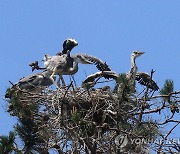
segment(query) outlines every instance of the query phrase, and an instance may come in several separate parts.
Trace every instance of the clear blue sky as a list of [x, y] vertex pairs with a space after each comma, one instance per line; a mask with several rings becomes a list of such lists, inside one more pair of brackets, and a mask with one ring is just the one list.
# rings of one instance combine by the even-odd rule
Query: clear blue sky
[[[35, 60], [42, 60], [45, 53], [53, 55], [62, 49], [62, 43], [66, 38], [71, 37], [75, 38], [80, 43], [73, 51], [73, 53], [87, 53], [98, 57], [107, 62], [112, 69], [120, 73], [127, 72], [130, 67], [130, 56], [133, 50], [141, 50], [147, 52], [137, 60], [139, 71], [150, 72], [152, 68], [156, 70], [154, 78], [161, 88], [165, 79], [173, 79], [175, 83], [175, 90], [180, 89], [180, 68], [179, 70], [180, 62], [180, 0], [171, 0], [115, 0], [111, 1], [99, 0], [30, 0], [0, 0], [0, 70], [1, 68], [0, 85], [0, 135], [8, 134], [16, 120], [4, 111], [6, 104], [3, 99], [5, 91], [10, 85], [8, 81], [16, 82], [22, 77], [31, 74], [31, 70], [27, 64]], [[76, 76], [79, 82], [85, 78], [85, 72], [88, 74], [95, 72], [97, 70], [92, 66], [82, 66]], [[180, 137], [178, 130], [180, 127], [175, 131], [175, 136]]]

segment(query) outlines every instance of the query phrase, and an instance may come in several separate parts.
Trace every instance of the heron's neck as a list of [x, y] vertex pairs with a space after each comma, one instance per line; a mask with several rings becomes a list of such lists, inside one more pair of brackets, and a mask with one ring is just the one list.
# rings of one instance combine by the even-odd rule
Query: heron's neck
[[137, 67], [135, 62], [135, 58], [133, 57], [131, 57], [131, 68], [136, 68]]
[[78, 63], [74, 61], [73, 63], [73, 67], [70, 67], [68, 70], [69, 73], [71, 74], [75, 74], [78, 70]]
[[129, 79], [133, 79], [134, 81], [137, 71], [137, 67], [135, 62], [135, 58], [133, 57], [131, 57], [131, 68], [129, 72], [129, 76], [128, 74]]
[[64, 54], [70, 55], [71, 50], [64, 48], [62, 52]]

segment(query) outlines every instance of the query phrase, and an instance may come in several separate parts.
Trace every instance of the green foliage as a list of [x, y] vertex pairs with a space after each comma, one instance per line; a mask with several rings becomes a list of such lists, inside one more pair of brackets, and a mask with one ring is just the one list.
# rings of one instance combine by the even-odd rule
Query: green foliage
[[161, 95], [168, 95], [170, 96], [164, 97], [163, 96], [163, 100], [168, 102], [170, 105], [170, 109], [172, 113], [176, 113], [175, 112], [179, 113], [178, 102], [175, 101], [177, 100], [171, 99], [171, 95], [170, 94], [174, 91], [174, 84], [173, 80], [166, 80], [163, 87], [160, 92]]
[[166, 103], [167, 102], [171, 103], [170, 95], [169, 95], [172, 91], [173, 93], [174, 87], [174, 82], [171, 80], [166, 80], [163, 87], [160, 91], [160, 94], [163, 95], [168, 95], [170, 96], [163, 97], [163, 99]]
[[20, 122], [15, 126], [15, 130], [23, 142], [24, 144], [24, 151], [27, 153], [32, 153], [34, 151], [38, 150], [38, 146], [36, 146], [43, 143], [43, 139], [42, 139], [39, 134], [38, 136], [38, 130], [39, 132], [37, 125], [32, 119], [28, 118], [24, 118], [18, 121]]
[[10, 132], [9, 135], [10, 136], [0, 136], [0, 154], [7, 154], [13, 152], [15, 149], [14, 145], [15, 141], [15, 133], [14, 132]]
[[[60, 88], [56, 91], [48, 91], [37, 94], [19, 91], [15, 89], [8, 89], [6, 97], [8, 100], [8, 112], [12, 115], [18, 117], [18, 123], [15, 127], [16, 132], [24, 143], [23, 153], [43, 153], [45, 149], [46, 154], [49, 149], [57, 147], [56, 150], [66, 151], [76, 149], [82, 149], [83, 152], [87, 150], [94, 154], [96, 149], [106, 149], [107, 147], [109, 153], [115, 153], [119, 150], [114, 143], [114, 139], [119, 135], [126, 136], [131, 140], [138, 139], [155, 139], [161, 135], [160, 128], [156, 121], [152, 120], [151, 115], [160, 111], [156, 107], [162, 105], [161, 100], [154, 108], [154, 102], [151, 98], [153, 94], [149, 91], [143, 92], [140, 94], [135, 93], [135, 84], [130, 81], [126, 76], [126, 74], [120, 74], [117, 81], [114, 91], [108, 90], [97, 89], [89, 90], [92, 86], [90, 85], [86, 85], [85, 90], [81, 88], [67, 88], [69, 89]], [[160, 93], [163, 95], [167, 95], [173, 91], [174, 87], [172, 80], [167, 80]], [[165, 102], [164, 104], [170, 107], [172, 113], [179, 112], [177, 101], [173, 100], [173, 98], [178, 98], [173, 96], [172, 95], [172, 100], [168, 100], [169, 104]], [[128, 143], [124, 152], [140, 153], [136, 149], [139, 145]], [[140, 151], [145, 147], [149, 147], [146, 145], [140, 145]], [[146, 95], [150, 97], [144, 97]]]
[[80, 131], [80, 135], [84, 137], [87, 136], [91, 136], [93, 135], [95, 130], [95, 126], [92, 122], [88, 122], [84, 120], [83, 119], [82, 113], [75, 111], [77, 112], [72, 113], [72, 117], [71, 117], [73, 122], [80, 128], [79, 131]]
[[16, 116], [20, 118], [26, 115], [27, 116], [29, 116], [31, 111], [35, 111], [37, 112], [39, 107], [38, 106], [38, 105], [29, 99], [27, 103], [27, 101], [26, 97], [28, 96], [24, 94], [26, 93], [24, 93], [22, 92], [13, 88], [8, 88], [6, 92], [6, 93], [5, 97], [8, 98], [7, 102], [9, 103], [8, 106], [7, 112], [9, 112], [11, 116]]
[[174, 91], [174, 84], [173, 80], [166, 80], [163, 87], [160, 91], [160, 94], [163, 95], [167, 95]]
[[15, 131], [19, 137], [20, 137], [24, 144], [24, 149], [22, 150], [26, 153], [34, 153], [34, 151], [41, 151], [41, 149], [39, 148], [44, 142], [43, 138], [39, 134], [39, 127], [38, 122], [34, 119], [36, 115], [38, 115], [39, 110], [40, 106], [38, 103], [34, 102], [33, 101], [32, 99], [28, 99], [28, 93], [17, 89], [14, 87], [15, 88], [11, 88], [7, 89], [6, 94], [6, 96], [8, 104], [8, 109], [7, 111], [13, 116], [14, 116], [18, 117], [18, 121], [19, 121], [15, 126]]
[[134, 88], [127, 77], [126, 78], [126, 74], [120, 74], [117, 80], [117, 83], [114, 90], [118, 95], [118, 99], [119, 97], [117, 104], [118, 119], [121, 123], [123, 122], [124, 124], [127, 123], [127, 117], [121, 116], [121, 113], [131, 110], [135, 104], [134, 102], [133, 104], [131, 97], [134, 93]]
[[130, 101], [129, 98], [133, 93], [134, 91], [134, 87], [132, 87], [129, 80], [126, 76], [126, 74], [120, 74], [117, 80], [117, 83], [114, 89], [114, 93], [115, 92], [118, 94], [120, 103], [128, 102]]
[[73, 112], [72, 114], [72, 118], [71, 116], [73, 122], [76, 124], [80, 124], [79, 123], [82, 117], [80, 112]]

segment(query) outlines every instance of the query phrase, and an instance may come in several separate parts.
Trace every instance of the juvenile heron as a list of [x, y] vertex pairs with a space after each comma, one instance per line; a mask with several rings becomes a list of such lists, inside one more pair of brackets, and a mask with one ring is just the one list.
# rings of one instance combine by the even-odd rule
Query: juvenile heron
[[[69, 57], [70, 57], [70, 53], [73, 48], [78, 45], [78, 43], [75, 39], [71, 38], [69, 38], [64, 41], [62, 47], [63, 45], [63, 50], [57, 53], [56, 55], [62, 56], [63, 54], [67, 54], [68, 56]], [[34, 61], [34, 62], [29, 64], [29, 66], [31, 66], [33, 72], [36, 68], [38, 70], [42, 70], [40, 69], [44, 70], [44, 68], [39, 67], [38, 62], [39, 61]]]
[[136, 79], [140, 84], [145, 86], [155, 91], [157, 91], [159, 88], [155, 81], [153, 79], [152, 81], [152, 76], [151, 76], [148, 74], [144, 72], [137, 72], [138, 70], [138, 68], [136, 64], [136, 58], [142, 55], [143, 54], [145, 53], [143, 52], [137, 51], [133, 51], [133, 52], [131, 56], [131, 68], [128, 74], [127, 73], [127, 78], [129, 79], [131, 84], [134, 84]]
[[[129, 79], [130, 83], [130, 84], [134, 85], [135, 81], [135, 80], [142, 85], [147, 87], [155, 91], [157, 91], [159, 88], [155, 81], [154, 81], [150, 75], [144, 72], [137, 72], [138, 68], [137, 67], [135, 59], [145, 53], [143, 52], [137, 51], [133, 51], [132, 55], [131, 56], [131, 67], [129, 73], [126, 74], [126, 77]], [[95, 82], [95, 79], [103, 77], [107, 79], [111, 78], [115, 80], [117, 80], [119, 75], [117, 73], [110, 71], [105, 71], [103, 72], [98, 72], [88, 76], [84, 82], [82, 83], [85, 84], [91, 83]]]
[[[40, 72], [26, 77], [21, 78], [15, 86], [17, 86], [21, 89], [30, 90], [38, 89], [39, 88], [43, 88], [43, 89], [52, 85], [53, 83], [51, 79], [50, 78], [49, 72], [45, 71], [44, 72]], [[55, 79], [55, 75], [53, 78]]]
[[[58, 87], [58, 86], [54, 80], [53, 77], [55, 75], [59, 75], [59, 81], [58, 79], [59, 83], [61, 78], [62, 82], [62, 84], [65, 85], [64, 79], [63, 79], [61, 74], [62, 74], [61, 72], [63, 69], [71, 67], [69, 64], [69, 56], [67, 54], [63, 54], [60, 56], [61, 55], [52, 56], [52, 57], [48, 55], [45, 55], [44, 60], [44, 68], [45, 66], [44, 70], [45, 69], [49, 72], [50, 76], [50, 78], [54, 84]], [[38, 67], [41, 69], [43, 68]]]
[[51, 56], [45, 55], [44, 64], [45, 68], [41, 68], [38, 66], [34, 67], [37, 69], [45, 69], [49, 72], [50, 76], [50, 78], [55, 85], [57, 86], [57, 85], [53, 79], [52, 76], [57, 75], [59, 75], [59, 79], [57, 83], [59, 84], [61, 78], [62, 81], [62, 84], [65, 85], [65, 84], [64, 80], [62, 76], [65, 75], [74, 75], [78, 70], [78, 65], [79, 63], [84, 64], [94, 64], [99, 69], [97, 70], [104, 71], [110, 71], [110, 69], [107, 64], [102, 61], [96, 57], [85, 54], [77, 54], [70, 57], [66, 54], [62, 54], [61, 56], [58, 55], [50, 57]]
[[136, 75], [138, 68], [136, 64], [136, 58], [144, 54], [144, 52], [137, 51], [133, 51], [132, 55], [131, 56], [131, 67], [129, 73], [128, 72], [127, 77], [133, 84], [135, 82], [136, 76]]
[[[60, 76], [60, 77], [58, 81], [59, 84], [61, 78], [63, 85], [65, 85], [65, 84], [64, 80], [62, 76], [65, 75], [74, 75], [78, 70], [78, 65], [79, 63], [84, 64], [92, 64], [96, 65], [97, 68], [101, 71], [110, 71], [110, 69], [107, 64], [102, 61], [99, 59], [95, 57], [85, 54], [77, 54], [69, 58], [68, 60], [67, 57], [65, 55], [61, 56], [56, 56], [52, 57], [52, 59], [47, 60], [44, 64], [47, 70], [52, 71], [52, 75], [57, 74]], [[71, 64], [73, 65], [68, 65]]]

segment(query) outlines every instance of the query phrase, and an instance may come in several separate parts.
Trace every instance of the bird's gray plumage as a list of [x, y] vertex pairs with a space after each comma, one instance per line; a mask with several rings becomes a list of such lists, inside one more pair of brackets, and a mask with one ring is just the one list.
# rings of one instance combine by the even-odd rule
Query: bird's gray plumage
[[135, 82], [136, 76], [136, 75], [138, 68], [136, 64], [136, 58], [142, 55], [143, 54], [145, 53], [143, 52], [137, 51], [133, 51], [132, 55], [131, 56], [131, 67], [129, 72], [127, 76], [129, 80], [133, 83]]
[[145, 86], [155, 91], [157, 91], [159, 88], [155, 81], [152, 79], [150, 75], [144, 72], [137, 72], [136, 77], [137, 82], [140, 83], [140, 84]]
[[116, 79], [120, 76], [115, 72], [111, 71], [99, 71], [101, 72], [97, 72], [88, 76], [87, 77], [83, 82], [83, 84], [91, 82], [94, 82], [96, 78], [100, 78], [103, 77], [107, 79], [111, 79], [118, 80]]
[[87, 61], [92, 62], [95, 66], [96, 64], [97, 69], [100, 71], [111, 71], [111, 70], [107, 64], [105, 63], [107, 62], [104, 62], [98, 58], [95, 57], [90, 55], [84, 54], [78, 54], [74, 55], [77, 57], [77, 56], [82, 58], [80, 59], [85, 59]]
[[[71, 75], [75, 74], [78, 70], [78, 65], [79, 63], [86, 64], [92, 64], [96, 65], [97, 68], [101, 71], [110, 71], [110, 69], [106, 63], [105, 63], [101, 60], [93, 56], [92, 56], [85, 54], [78, 54], [71, 56], [70, 56], [67, 54], [63, 54], [61, 55], [51, 56], [45, 55], [44, 62], [44, 69], [46, 69], [49, 73], [53, 83], [56, 85], [57, 85], [54, 80], [53, 80], [51, 76], [54, 75], [59, 75], [60, 77], [60, 79], [58, 81], [59, 83], [61, 78], [62, 81], [64, 85], [65, 84], [63, 79], [62, 76], [65, 75]], [[41, 68], [38, 66], [33, 66], [33, 64], [37, 64], [36, 65], [39, 63], [32, 63], [31, 67], [37, 69]]]
[[[129, 73], [126, 74], [126, 76], [129, 80], [130, 83], [132, 83], [132, 86], [135, 82], [135, 80], [142, 85], [147, 87], [155, 91], [159, 89], [158, 85], [156, 83], [152, 78], [151, 76], [144, 72], [137, 72], [138, 68], [137, 69], [136, 63], [135, 61], [137, 57], [141, 56], [144, 52], [134, 51], [133, 52], [131, 56], [131, 68], [129, 72]], [[101, 72], [99, 72], [89, 75], [83, 82], [83, 84], [89, 83], [93, 83], [95, 80], [95, 79], [103, 77], [107, 79], [111, 78], [117, 81], [119, 75], [116, 73], [112, 71], [105, 71], [101, 70]], [[104, 67], [103, 65], [102, 69]], [[109, 69], [107, 68], [106, 68], [107, 70]], [[102, 64], [101, 62], [100, 64]]]
[[21, 78], [15, 86], [17, 86], [21, 89], [32, 90], [38, 88], [43, 88], [51, 86], [53, 84], [52, 80], [51, 80], [48, 72], [46, 71], [42, 72], [41, 72], [25, 77]]
[[142, 72], [138, 72], [138, 68], [136, 64], [136, 58], [142, 55], [143, 54], [145, 53], [143, 52], [137, 51], [133, 51], [132, 55], [131, 56], [131, 68], [128, 74], [127, 73], [127, 77], [132, 84], [136, 83], [135, 82], [135, 80], [142, 85], [143, 85], [155, 91], [159, 89], [158, 85], [155, 83], [156, 82], [152, 80], [152, 77], [147, 74], [148, 73]]
[[51, 72], [55, 71], [56, 72], [57, 70], [61, 70], [65, 67], [69, 67], [67, 66], [68, 64], [67, 56], [68, 57], [66, 54], [64, 54], [60, 56], [59, 55], [57, 56], [53, 56], [45, 55], [44, 62], [44, 67], [48, 70], [46, 71], [51, 71]]

